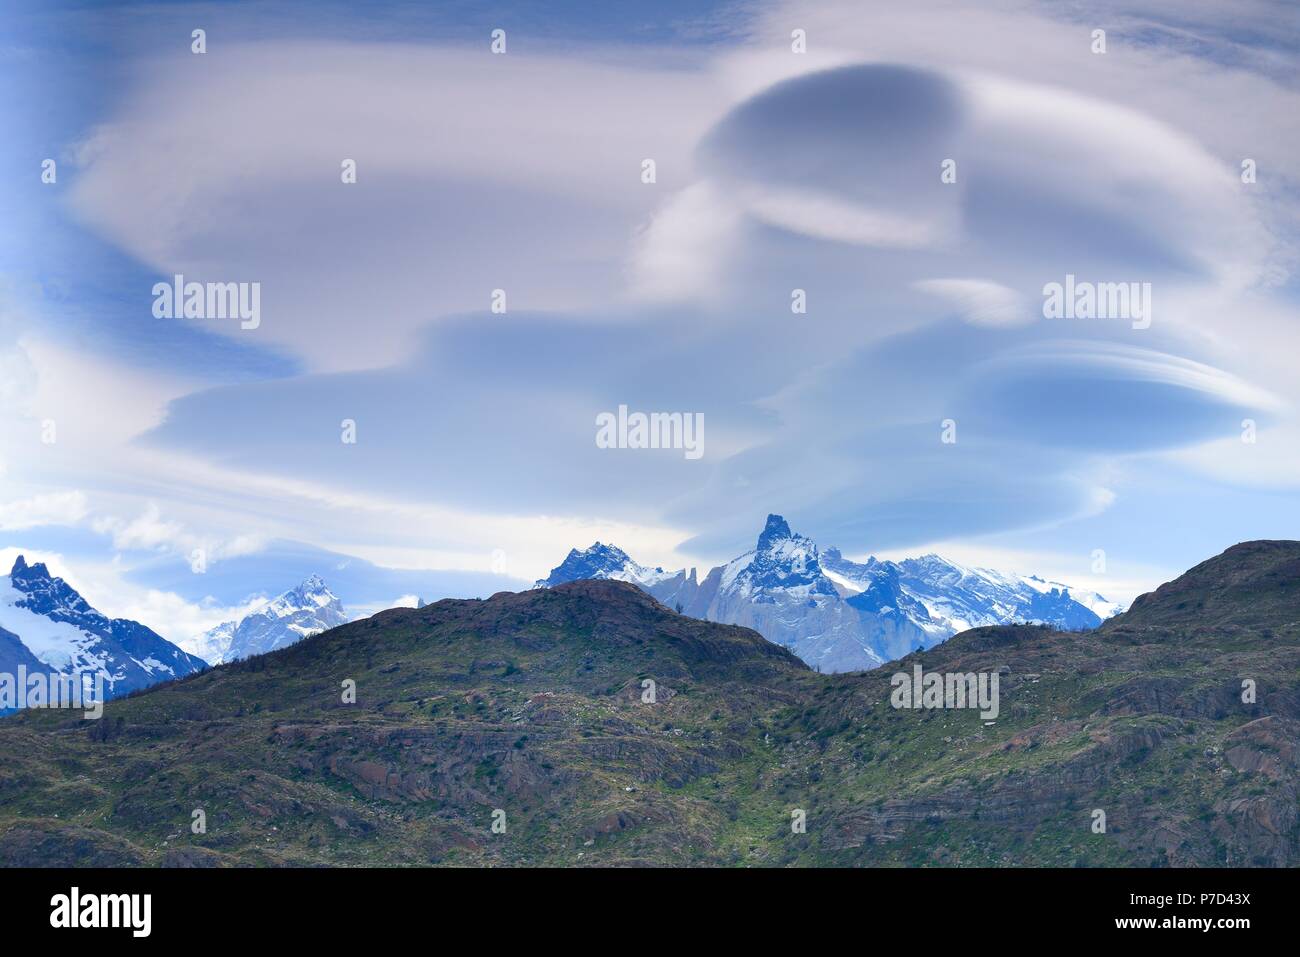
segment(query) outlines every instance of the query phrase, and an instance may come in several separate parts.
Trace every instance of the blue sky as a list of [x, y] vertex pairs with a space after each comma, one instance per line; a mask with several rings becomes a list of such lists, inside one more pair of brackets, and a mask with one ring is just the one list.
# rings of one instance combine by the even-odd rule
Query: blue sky
[[[968, 563], [1048, 575], [1124, 601], [1242, 539], [1300, 537], [1295, 154], [1300, 138], [1295, 9], [1286, 4], [1118, 3], [828, 3], [547, 4], [19, 4], [0, 28], [0, 83], [17, 92], [0, 106], [0, 213], [0, 563], [21, 552], [47, 560], [107, 612], [139, 618], [178, 642], [316, 571], [359, 613], [420, 597], [486, 594], [540, 578], [571, 546], [614, 540], [644, 564], [710, 566], [750, 547], [768, 511], [851, 555], [938, 552]], [[261, 283], [263, 324], [154, 318], [151, 286], [180, 271], [193, 280]], [[594, 418], [618, 407], [705, 415], [705, 455], [596, 447]], [[1065, 278], [1150, 285], [1152, 321], [1044, 318], [1043, 285]], [[194, 28], [207, 31], [207, 53], [189, 52]], [[340, 182], [342, 159], [357, 161], [357, 183]], [[505, 56], [488, 50], [496, 28], [507, 31]], [[57, 160], [57, 183], [40, 181], [44, 158]], [[358, 442], [340, 442], [342, 420], [357, 422]], [[509, 297], [504, 316], [488, 310], [496, 288]], [[806, 291], [807, 313], [790, 311], [793, 289]], [[957, 160], [956, 182], [940, 181], [946, 158]], [[956, 443], [940, 441], [945, 419], [956, 421]], [[1242, 160], [1255, 161], [1256, 182], [1241, 182]], [[1092, 52], [1094, 29], [1106, 30], [1106, 53]]]

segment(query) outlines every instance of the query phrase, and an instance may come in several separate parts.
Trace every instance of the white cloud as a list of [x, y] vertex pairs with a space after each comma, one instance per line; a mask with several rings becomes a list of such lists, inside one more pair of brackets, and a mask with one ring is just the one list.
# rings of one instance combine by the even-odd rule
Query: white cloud
[[156, 504], [150, 504], [141, 516], [129, 521], [114, 517], [104, 517], [96, 520], [93, 524], [94, 529], [101, 534], [111, 534], [113, 542], [113, 547], [120, 550], [143, 549], [151, 550], [166, 546], [174, 546], [184, 531], [178, 523], [162, 521], [159, 509]]
[[[1177, 325], [1220, 369], [1156, 349], [1126, 353], [1046, 347], [1010, 355], [1020, 371], [1060, 359], [1288, 414], [1296, 401], [1293, 311], [1265, 298], [1243, 307], [1242, 286], [1287, 276], [1286, 244], [1269, 230], [1292, 229], [1286, 170], [1300, 131], [1297, 95], [1265, 74], [1164, 47], [1126, 45], [1117, 30], [1106, 58], [1088, 54], [1086, 25], [1038, 3], [876, 5], [833, 2], [762, 9], [746, 50], [701, 48], [671, 61], [652, 54], [492, 57], [476, 52], [356, 43], [227, 46], [198, 71], [191, 56], [148, 63], [107, 121], [82, 144], [71, 206], [121, 250], [161, 273], [265, 282], [265, 320], [254, 341], [300, 355], [313, 371], [380, 367], [409, 355], [421, 325], [485, 305], [492, 287], [507, 288], [512, 311], [561, 308], [583, 331], [616, 320], [623, 299], [722, 307], [698, 321], [694, 340], [652, 333], [631, 345], [668, 374], [644, 390], [671, 402], [683, 393], [769, 416], [746, 420], [746, 449], [789, 436], [778, 462], [698, 473], [698, 489], [665, 493], [645, 477], [607, 483], [618, 503], [517, 505], [529, 471], [502, 455], [496, 468], [521, 477], [492, 502], [459, 500], [417, 468], [372, 484], [385, 453], [368, 430], [362, 452], [381, 456], [359, 479], [292, 460], [303, 433], [273, 435], [289, 465], [254, 444], [255, 421], [197, 417], [183, 452], [135, 441], [199, 384], [186, 376], [164, 377], [36, 337], [0, 354], [0, 392], [28, 416], [58, 421], [60, 442], [33, 457], [35, 431], [6, 429], [0, 455], [36, 488], [80, 484], [94, 461], [94, 501], [117, 496], [95, 524], [120, 549], [243, 555], [271, 536], [295, 536], [395, 567], [488, 568], [494, 548], [508, 550], [512, 574], [540, 576], [572, 545], [615, 539], [644, 563], [694, 564], [674, 546], [728, 510], [782, 508], [773, 498], [820, 494], [853, 520], [866, 490], [878, 493], [881, 517], [939, 471], [927, 455], [908, 458], [888, 428], [938, 412], [958, 371], [1002, 353], [1028, 289], [1041, 288], [1045, 244], [1068, 242], [1066, 261], [1094, 250], [1109, 264], [1135, 263], [1121, 244], [1146, 233], [1205, 274], [1159, 287], [1160, 325]], [[844, 152], [839, 185], [736, 178], [695, 163], [700, 136], [742, 99], [809, 70], [858, 63], [897, 63], [938, 73], [961, 89], [965, 121], [959, 189], [941, 193], [936, 158], [923, 150], [873, 165]], [[618, 358], [534, 349], [510, 388], [439, 369], [467, 408], [475, 390], [498, 389], [505, 407], [564, 379], [563, 401], [526, 407], [547, 427], [594, 402], [593, 370]], [[826, 390], [802, 387], [827, 360], [850, 360], [904, 329], [941, 317], [934, 295], [953, 302], [968, 324], [960, 370], [931, 342], [928, 356], [897, 351]], [[403, 444], [421, 443], [432, 392], [385, 408], [383, 426]], [[483, 354], [504, 368], [510, 348], [472, 330], [438, 344], [470, 366]], [[1108, 493], [1087, 482], [1050, 504], [1058, 516], [1105, 508]], [[1282, 430], [1260, 436], [1268, 474], [1281, 479], [1296, 460]], [[1250, 483], [1249, 469], [1227, 468], [1205, 447], [1167, 462]], [[925, 170], [925, 188], [893, 194], [876, 182], [892, 165]], [[1108, 213], [1103, 239], [1077, 236], [1067, 203]], [[1232, 173], [1248, 147], [1267, 175], [1255, 192], [1243, 192]], [[809, 288], [812, 314], [790, 323], [788, 288]], [[787, 53], [790, 23], [807, 27], [812, 51], [804, 58]], [[1004, 190], [984, 211], [964, 201], [998, 178]], [[853, 106], [828, 118], [828, 143], [853, 126]], [[297, 383], [347, 397], [348, 382], [302, 378]], [[1008, 466], [990, 461], [982, 493], [1007, 480]], [[341, 158], [359, 161], [358, 185], [338, 183]], [[710, 454], [730, 449], [710, 410]], [[640, 160], [657, 159], [660, 183], [639, 182]], [[797, 155], [801, 142], [778, 123], [769, 134]], [[214, 405], [273, 386], [260, 383], [216, 395]], [[1036, 479], [1060, 492], [1071, 484], [1050, 474], [1055, 458]], [[459, 437], [466, 460], [495, 452]], [[531, 485], [565, 491], [560, 470]], [[159, 596], [159, 615], [194, 617]], [[667, 326], [686, 309], [641, 316]], [[227, 423], [240, 447], [222, 444]], [[777, 403], [797, 391], [801, 408]]]
[[141, 514], [130, 520], [110, 515], [98, 516], [91, 525], [97, 533], [111, 536], [113, 547], [120, 551], [167, 551], [188, 557], [201, 550], [205, 563], [214, 563], [221, 560], [255, 553], [264, 547], [265, 540], [257, 535], [239, 535], [232, 538], [222, 539], [192, 532], [179, 522], [162, 519], [161, 508], [151, 501]]
[[812, 190], [751, 188], [743, 192], [747, 210], [757, 220], [814, 238], [870, 246], [905, 248], [919, 248], [937, 243], [947, 236], [935, 223], [887, 211], [874, 209]]
[[[98, 458], [99, 473], [111, 472], [116, 463], [115, 451], [142, 432], [163, 420], [168, 402], [195, 389], [196, 380], [152, 371], [145, 376], [126, 362], [111, 359], [68, 343], [54, 343], [48, 337], [24, 336], [17, 345], [32, 374], [23, 397], [23, 410], [29, 419], [23, 432], [5, 431], [9, 450], [40, 448], [45, 467], [54, 470], [66, 465], [70, 474], [83, 476], [86, 462]], [[42, 444], [42, 426], [48, 422], [54, 426], [53, 443]]]
[[127, 586], [119, 581], [103, 592], [105, 596], [112, 594], [106, 606], [99, 606], [104, 613], [141, 622], [189, 653], [198, 654], [201, 649], [194, 639], [221, 623], [241, 619], [266, 603], [264, 598], [256, 598], [239, 605], [227, 606], [211, 601], [200, 603], [191, 602], [172, 592]]
[[1297, 451], [1300, 447], [1300, 431], [1293, 422], [1275, 428], [1255, 427], [1253, 441], [1245, 441], [1242, 437], [1250, 435], [1243, 420], [1241, 433], [1170, 453], [1165, 456], [1171, 462], [1223, 482], [1264, 490], [1300, 490], [1300, 466], [1297, 462]]
[[630, 251], [629, 277], [632, 297], [653, 301], [689, 300], [719, 303], [725, 298], [727, 288], [724, 268], [735, 253], [737, 231], [740, 224], [741, 211], [707, 181], [694, 184], [671, 196], [636, 236]]
[[38, 495], [31, 498], [0, 504], [0, 530], [9, 531], [27, 529], [47, 525], [74, 525], [86, 517], [88, 512], [87, 497], [82, 491]]
[[977, 366], [985, 377], [994, 369], [998, 375], [1006, 375], [1021, 369], [1053, 368], [1059, 372], [1069, 369], [1085, 370], [1099, 376], [1109, 376], [1129, 382], [1145, 382], [1166, 385], [1211, 397], [1224, 403], [1270, 412], [1280, 412], [1288, 406], [1285, 400], [1254, 384], [1223, 370], [1194, 360], [1160, 351], [1119, 343], [1078, 339], [1058, 339], [1035, 343], [1011, 350]]
[[[492, 289], [504, 288], [512, 310], [602, 306], [619, 288], [619, 264], [630, 235], [666, 192], [685, 187], [691, 147], [724, 106], [705, 75], [683, 68], [682, 58], [637, 54], [605, 59], [526, 55], [492, 56], [462, 49], [393, 44], [301, 42], [227, 46], [196, 72], [192, 57], [150, 62], [130, 95], [79, 151], [85, 164], [72, 189], [71, 207], [88, 224], [163, 276], [262, 283], [263, 324], [255, 333], [214, 322], [210, 329], [293, 352], [317, 370], [389, 365], [410, 349], [417, 328], [443, 314], [486, 309]], [[646, 157], [658, 163], [658, 183], [642, 185], [639, 170]], [[357, 161], [357, 184], [340, 183], [342, 160]]]
[[972, 324], [998, 327], [1024, 325], [1038, 318], [1035, 312], [1014, 289], [989, 280], [952, 278], [919, 280], [913, 286], [924, 292], [931, 293], [947, 300], [956, 306], [963, 318]]

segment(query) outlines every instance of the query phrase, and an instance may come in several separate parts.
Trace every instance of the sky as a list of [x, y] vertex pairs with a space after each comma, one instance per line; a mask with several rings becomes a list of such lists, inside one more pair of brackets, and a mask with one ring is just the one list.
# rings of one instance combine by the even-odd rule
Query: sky
[[[768, 512], [852, 557], [939, 553], [960, 562], [1059, 579], [1125, 602], [1243, 539], [1300, 537], [1300, 398], [1297, 266], [1300, 8], [1291, 3], [787, 2], [545, 4], [19, 3], [0, 22], [0, 422], [0, 564], [44, 559], [105, 613], [138, 619], [179, 643], [318, 572], [356, 615], [403, 603], [526, 588], [576, 547], [614, 541], [644, 565], [709, 568], [751, 548]], [[703, 416], [703, 451], [600, 447], [596, 418], [619, 409]], [[258, 283], [260, 321], [155, 316], [155, 283]], [[1135, 285], [1128, 309], [1108, 317], [1050, 317], [1045, 289], [1078, 283]]]

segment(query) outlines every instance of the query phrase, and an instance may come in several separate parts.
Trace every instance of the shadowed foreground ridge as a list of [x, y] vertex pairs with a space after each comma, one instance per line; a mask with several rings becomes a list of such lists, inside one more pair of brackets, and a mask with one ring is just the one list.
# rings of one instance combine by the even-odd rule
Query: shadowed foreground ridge
[[[283, 649], [109, 703], [103, 722], [81, 721], [79, 712], [27, 712], [0, 722], [0, 862], [7, 865], [542, 864], [575, 865], [1300, 865], [1296, 743], [1300, 738], [1300, 542], [1249, 542], [1198, 566], [1094, 632], [1068, 633], [1028, 625], [977, 629], [873, 672], [825, 676], [751, 630], [679, 616], [628, 583], [595, 581], [384, 612]], [[928, 671], [1000, 672], [1000, 716], [988, 726], [975, 710], [898, 710], [889, 705], [890, 675], [919, 663]], [[793, 809], [806, 811], [807, 833], [791, 833]], [[344, 680], [356, 681], [356, 704], [341, 701]], [[190, 832], [195, 809], [204, 811], [207, 833]], [[1255, 682], [1255, 703], [1241, 700], [1244, 679]], [[505, 811], [506, 833], [491, 830], [496, 809]], [[1105, 812], [1106, 833], [1092, 831], [1097, 810]]]

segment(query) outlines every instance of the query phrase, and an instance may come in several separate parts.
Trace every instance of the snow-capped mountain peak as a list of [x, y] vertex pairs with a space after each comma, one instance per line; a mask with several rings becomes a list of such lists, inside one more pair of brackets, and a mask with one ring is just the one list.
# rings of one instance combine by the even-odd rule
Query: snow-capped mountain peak
[[318, 575], [312, 575], [297, 586], [281, 594], [271, 601], [265, 610], [275, 618], [286, 618], [303, 611], [311, 611], [337, 604], [339, 600]]
[[773, 545], [784, 540], [802, 538], [793, 533], [783, 516], [769, 513], [763, 530], [760, 534], [757, 545], [759, 551], [770, 549]]
[[[898, 562], [880, 561], [873, 558], [861, 564], [845, 560], [836, 552], [834, 561], [828, 563], [837, 577], [865, 591], [875, 582], [887, 579], [895, 583], [899, 602], [911, 601], [908, 617], [924, 632], [927, 646], [968, 628], [1018, 621], [1049, 624], [1068, 629], [1094, 628], [1106, 617], [1121, 610], [1121, 606], [1091, 594], [1089, 604], [1075, 599], [1069, 586], [1039, 578], [965, 566], [933, 554]], [[869, 607], [870, 598], [855, 595], [848, 600], [860, 608]]]
[[25, 597], [18, 603], [48, 617], [70, 619], [99, 615], [88, 603], [62, 579], [52, 576], [43, 562], [28, 566], [23, 555], [18, 555], [10, 574], [10, 579], [14, 587], [24, 593]]
[[730, 563], [722, 577], [722, 589], [748, 595], [764, 591], [781, 590], [803, 598], [838, 597], [834, 583], [823, 574], [817, 545], [810, 539], [792, 532], [786, 520], [780, 515], [770, 514], [754, 550]]
[[8, 652], [0, 658], [0, 671], [11, 672], [15, 662], [30, 666], [32, 656], [51, 672], [66, 675], [103, 675], [105, 697], [113, 697], [165, 680], [184, 676], [205, 667], [203, 661], [190, 655], [140, 623], [125, 619], [111, 619], [99, 612], [64, 580], [51, 574], [44, 563], [28, 565], [23, 556], [18, 556], [9, 574], [0, 578], [0, 630], [18, 641], [6, 644]]
[[935, 644], [967, 628], [1014, 622], [1041, 622], [1068, 629], [1089, 629], [1123, 608], [1097, 595], [1038, 578], [964, 566], [933, 553], [897, 562], [868, 558], [862, 562], [848, 561], [836, 547], [820, 548], [814, 541], [793, 531], [781, 515], [769, 514], [754, 549], [712, 570], [698, 581], [694, 569], [675, 572], [642, 568], [617, 546], [598, 543], [585, 550], [574, 549], [538, 586], [547, 587], [583, 578], [612, 578], [633, 582], [664, 603], [694, 617], [751, 627], [772, 641], [787, 646], [807, 662], [828, 672], [865, 669]]
[[672, 577], [677, 573], [667, 573], [660, 567], [650, 568], [637, 564], [620, 548], [597, 541], [587, 549], [572, 549], [561, 564], [555, 568], [547, 578], [536, 581], [536, 587], [551, 587], [565, 582], [584, 579], [606, 579], [630, 582], [646, 587]]
[[307, 637], [348, 622], [349, 618], [341, 602], [319, 575], [312, 575], [297, 586], [284, 592], [240, 619], [223, 623], [191, 640], [196, 653], [215, 665], [280, 649]]

